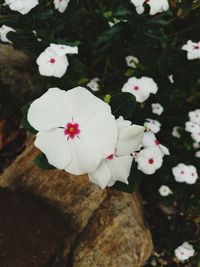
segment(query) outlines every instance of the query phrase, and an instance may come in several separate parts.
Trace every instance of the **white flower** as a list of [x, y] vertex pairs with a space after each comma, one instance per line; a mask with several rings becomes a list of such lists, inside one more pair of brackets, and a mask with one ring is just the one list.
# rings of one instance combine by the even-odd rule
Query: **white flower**
[[131, 122], [120, 118], [117, 120], [118, 126], [119, 136], [117, 144], [115, 149], [112, 154], [108, 156], [105, 160], [103, 160], [95, 172], [89, 173], [89, 177], [90, 181], [98, 185], [103, 189], [107, 186], [112, 186], [116, 181], [120, 181], [124, 183], [128, 184], [128, 179], [130, 172], [133, 159], [131, 153], [135, 151], [139, 148], [141, 144], [144, 131], [144, 127], [136, 125], [131, 125]]
[[125, 58], [127, 65], [128, 66], [132, 68], [136, 68], [138, 66], [136, 65], [140, 63], [139, 62], [138, 58], [135, 57], [131, 55], [130, 55]]
[[129, 78], [127, 82], [123, 85], [122, 92], [128, 92], [132, 94], [136, 97], [136, 101], [141, 103], [148, 99], [150, 95], [150, 93], [155, 94], [156, 94], [158, 89], [157, 85], [152, 78], [147, 77], [143, 77], [138, 79], [134, 77], [130, 78]]
[[195, 157], [200, 158], [200, 151], [198, 151], [195, 153]]
[[174, 81], [173, 74], [172, 74], [168, 76], [170, 83], [174, 83]]
[[200, 132], [193, 132], [191, 135], [191, 136], [196, 143], [200, 143]]
[[55, 9], [57, 9], [60, 13], [64, 13], [67, 8], [68, 4], [69, 4], [70, 0], [54, 0], [54, 5]]
[[200, 125], [197, 124], [190, 121], [189, 121], [185, 123], [185, 130], [191, 133], [196, 133], [200, 132]]
[[174, 137], [179, 139], [181, 136], [179, 132], [180, 127], [176, 126], [174, 128], [173, 126], [172, 134]]
[[179, 163], [176, 167], [172, 168], [172, 172], [176, 181], [179, 182], [184, 182], [188, 184], [194, 184], [198, 178], [198, 176], [196, 168], [192, 165], [186, 165], [182, 163]]
[[22, 14], [23, 15], [24, 15], [30, 12], [31, 8], [32, 9], [39, 4], [38, 0], [5, 0], [5, 5], [8, 5], [11, 10], [16, 11]]
[[169, 187], [165, 185], [162, 185], [159, 189], [159, 191], [160, 195], [165, 197], [171, 194], [173, 194], [173, 193]]
[[184, 242], [181, 246], [177, 247], [174, 252], [175, 252], [175, 256], [177, 257], [179, 261], [183, 261], [187, 260], [194, 255], [195, 251], [192, 245], [187, 242]]
[[188, 40], [186, 44], [182, 46], [182, 48], [181, 49], [186, 51], [188, 52], [187, 55], [188, 60], [199, 59], [200, 57], [200, 41], [197, 43], [193, 42], [190, 40]]
[[161, 115], [163, 113], [164, 109], [162, 105], [158, 103], [152, 103], [151, 105], [152, 109], [152, 113], [159, 115]]
[[150, 15], [155, 15], [156, 13], [160, 13], [169, 9], [169, 5], [168, 0], [136, 0], [131, 0], [131, 2], [135, 5], [137, 13], [140, 14], [142, 14], [144, 11], [144, 3], [148, 4], [150, 7]]
[[195, 111], [188, 112], [190, 113], [188, 114], [191, 122], [195, 123], [200, 124], [200, 109], [196, 109]]
[[95, 78], [89, 81], [91, 82], [87, 83], [87, 87], [89, 87], [92, 91], [96, 92], [100, 90], [100, 87], [98, 82], [100, 81], [99, 78], [95, 77], [97, 78]]
[[143, 137], [142, 144], [144, 148], [149, 147], [158, 147], [160, 149], [161, 153], [163, 156], [166, 155], [170, 155], [169, 149], [163, 145], [160, 144], [160, 143], [157, 139], [154, 133], [153, 133], [149, 131], [150, 132], [145, 132]]
[[12, 28], [8, 26], [4, 25], [0, 28], [0, 40], [3, 42], [12, 43], [12, 41], [8, 40], [7, 35], [8, 33], [12, 31], [13, 32], [17, 32]]
[[146, 148], [145, 148], [138, 153], [135, 159], [135, 160], [138, 164], [138, 169], [140, 170], [144, 173], [150, 175], [152, 174], [162, 166], [163, 161], [163, 157], [161, 152], [159, 148], [157, 147], [148, 147]]
[[117, 124], [113, 115], [112, 117], [110, 106], [89, 92], [86, 88], [81, 87], [77, 87], [67, 91], [61, 90], [58, 88], [51, 88], [43, 95], [32, 103], [28, 112], [28, 121], [38, 132], [35, 142], [35, 146], [41, 150], [46, 156], [49, 163], [59, 169], [64, 169], [68, 172], [73, 174], [78, 175], [95, 171], [100, 162], [112, 154], [116, 146], [116, 144], [118, 135]]
[[146, 119], [147, 122], [144, 123], [144, 125], [147, 131], [150, 131], [154, 133], [158, 133], [160, 131], [161, 127], [161, 125], [159, 121], [151, 119]]
[[41, 75], [46, 76], [53, 76], [59, 78], [61, 78], [65, 73], [69, 64], [66, 54], [75, 54], [79, 53], [77, 47], [73, 47], [64, 45], [51, 44], [45, 51], [40, 54], [36, 61], [39, 67], [39, 71]]

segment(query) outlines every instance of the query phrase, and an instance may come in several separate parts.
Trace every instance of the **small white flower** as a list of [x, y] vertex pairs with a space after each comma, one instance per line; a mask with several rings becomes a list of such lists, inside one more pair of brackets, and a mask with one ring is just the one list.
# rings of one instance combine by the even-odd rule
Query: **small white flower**
[[30, 12], [31, 8], [32, 9], [39, 4], [38, 0], [5, 0], [5, 5], [8, 5], [11, 10], [16, 11], [22, 14], [23, 15], [24, 15]]
[[200, 41], [197, 43], [193, 42], [190, 40], [188, 40], [186, 44], [182, 46], [182, 48], [180, 49], [187, 51], [187, 56], [188, 60], [199, 59], [200, 57]]
[[195, 123], [200, 124], [200, 109], [196, 109], [195, 111], [188, 112], [190, 113], [188, 114], [191, 122]]
[[113, 21], [108, 21], [109, 26], [112, 27], [117, 24], [121, 22], [127, 22], [127, 20], [125, 19], [121, 20], [114, 18], [113, 17]]
[[150, 175], [156, 172], [162, 165], [163, 161], [163, 157], [161, 152], [159, 148], [157, 147], [148, 147], [146, 148], [145, 148], [138, 153], [135, 159], [135, 160], [138, 164], [138, 169], [142, 171], [144, 173]]
[[144, 5], [145, 3], [149, 5], [150, 7], [150, 15], [155, 15], [156, 13], [160, 13], [169, 9], [169, 5], [168, 0], [136, 0], [131, 0], [131, 2], [135, 5], [137, 13], [140, 14], [142, 14], [144, 11]]
[[169, 187], [165, 185], [162, 185], [159, 189], [159, 191], [160, 195], [165, 197], [171, 195], [169, 194], [173, 194], [173, 193]]
[[130, 78], [129, 78], [127, 82], [123, 85], [122, 90], [122, 92], [128, 92], [132, 94], [136, 97], [136, 101], [141, 103], [148, 99], [151, 93], [154, 94], [156, 94], [158, 89], [157, 85], [153, 79], [148, 77], [143, 77], [138, 79], [134, 77]]
[[77, 175], [94, 172], [97, 168], [102, 160], [112, 154], [116, 146], [118, 135], [117, 123], [116, 122], [114, 116], [112, 116], [110, 106], [103, 101], [96, 97], [85, 88], [81, 87], [77, 87], [67, 91], [61, 90], [58, 88], [51, 88], [43, 95], [32, 103], [28, 112], [28, 122], [38, 131], [35, 142], [35, 146], [41, 150], [46, 156], [49, 163], [59, 169], [64, 169], [68, 172]]
[[200, 132], [194, 132], [190, 134], [192, 135], [191, 136], [193, 140], [197, 143], [200, 143]]
[[39, 71], [41, 75], [46, 76], [53, 76], [59, 78], [61, 78], [65, 73], [69, 64], [66, 54], [73, 54], [77, 54], [78, 50], [77, 47], [72, 47], [64, 45], [61, 45], [51, 44], [45, 51], [40, 54], [36, 61], [39, 67]]
[[192, 165], [186, 165], [182, 163], [179, 163], [176, 167], [172, 168], [172, 172], [176, 181], [179, 182], [184, 182], [188, 184], [194, 184], [198, 178], [198, 176], [196, 168]]
[[57, 9], [60, 13], [64, 13], [67, 8], [70, 1], [71, 0], [54, 0], [54, 5], [55, 9]]
[[149, 147], [158, 147], [160, 150], [163, 156], [166, 155], [170, 155], [169, 149], [163, 145], [161, 145], [159, 141], [157, 139], [154, 133], [153, 133], [149, 131], [150, 132], [145, 132], [143, 137], [142, 144], [144, 148]]
[[174, 81], [173, 74], [172, 74], [168, 76], [170, 83], [174, 83]]
[[159, 121], [151, 119], [146, 119], [147, 122], [144, 123], [144, 127], [145, 127], [147, 131], [150, 131], [156, 134], [157, 133], [160, 131], [161, 127], [161, 125]]
[[179, 139], [181, 136], [179, 132], [180, 127], [176, 126], [174, 127], [173, 128], [172, 132], [172, 136], [174, 136], [174, 137]]
[[17, 32], [12, 28], [8, 26], [4, 25], [0, 28], [0, 39], [2, 42], [11, 43], [13, 42], [9, 40], [8, 41], [7, 34], [12, 31], [13, 32]]
[[152, 113], [159, 115], [161, 115], [163, 113], [164, 109], [162, 105], [158, 103], [152, 103], [151, 105], [152, 109]]
[[95, 183], [103, 189], [107, 186], [112, 186], [116, 181], [120, 181], [124, 183], [128, 184], [128, 179], [130, 172], [133, 159], [131, 155], [132, 152], [138, 150], [142, 141], [144, 131], [144, 127], [136, 125], [131, 125], [131, 122], [120, 118], [117, 120], [118, 126], [119, 136], [117, 144], [115, 149], [112, 154], [105, 159], [101, 163], [95, 172], [91, 173], [88, 175], [91, 182]]
[[174, 252], [175, 252], [175, 255], [179, 261], [185, 261], [187, 260], [194, 255], [195, 251], [192, 245], [187, 242], [184, 242], [181, 246], [177, 247]]
[[196, 133], [200, 132], [200, 125], [196, 123], [194, 123], [190, 121], [189, 121], [185, 123], [185, 130], [191, 133]]
[[198, 151], [195, 153], [195, 157], [200, 158], [200, 151]]
[[139, 62], [138, 58], [135, 57], [131, 55], [130, 55], [125, 58], [127, 65], [128, 66], [132, 68], [136, 68], [138, 66], [136, 65], [140, 63]]
[[92, 91], [96, 92], [100, 90], [100, 87], [98, 81], [99, 83], [100, 79], [96, 77], [97, 78], [95, 78], [89, 81], [91, 82], [87, 83], [87, 87], [89, 87]]

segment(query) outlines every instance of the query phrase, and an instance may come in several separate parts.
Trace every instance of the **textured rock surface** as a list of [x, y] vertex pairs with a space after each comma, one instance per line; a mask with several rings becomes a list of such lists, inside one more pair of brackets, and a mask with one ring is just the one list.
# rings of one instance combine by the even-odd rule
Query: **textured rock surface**
[[79, 237], [73, 255], [72, 266], [75, 267], [123, 267], [138, 267], [142, 266], [151, 253], [152, 249], [151, 235], [148, 229], [144, 224], [144, 221], [142, 215], [142, 211], [138, 197], [136, 194], [132, 195], [114, 191], [110, 191], [106, 199], [95, 213], [85, 229], [84, 230]]

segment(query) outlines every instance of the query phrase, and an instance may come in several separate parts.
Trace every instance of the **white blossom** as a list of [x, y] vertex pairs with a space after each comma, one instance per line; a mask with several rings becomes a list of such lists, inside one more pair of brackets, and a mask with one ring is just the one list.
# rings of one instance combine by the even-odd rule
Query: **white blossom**
[[200, 125], [196, 123], [190, 122], [192, 121], [187, 121], [185, 124], [185, 130], [191, 133], [196, 133], [200, 132]]
[[7, 34], [10, 32], [16, 32], [13, 28], [5, 25], [3, 25], [0, 29], [0, 40], [3, 42], [8, 43], [12, 43], [12, 41], [11, 41], [7, 38]]
[[87, 87], [89, 87], [92, 91], [96, 92], [100, 90], [100, 87], [98, 82], [101, 80], [97, 77], [89, 81], [89, 83], [87, 83]]
[[142, 14], [144, 11], [144, 5], [145, 3], [149, 5], [150, 7], [150, 15], [155, 15], [156, 13], [160, 13], [169, 9], [169, 5], [168, 0], [147, 0], [149, 1], [143, 0], [131, 0], [131, 2], [135, 5], [137, 13], [140, 14]]
[[194, 184], [198, 178], [198, 176], [196, 168], [192, 165], [186, 165], [182, 163], [179, 163], [178, 165], [172, 168], [172, 172], [176, 181], [181, 183], [184, 182], [188, 184]]
[[174, 252], [175, 252], [175, 255], [179, 261], [183, 261], [182, 262], [187, 260], [194, 255], [195, 251], [192, 245], [187, 242], [184, 242], [181, 246], [177, 247]]
[[30, 12], [33, 8], [39, 4], [38, 0], [5, 0], [5, 5], [8, 5], [11, 10], [16, 11], [22, 14], [23, 15], [24, 15]]
[[179, 139], [181, 136], [179, 132], [180, 127], [176, 126], [174, 127], [173, 128], [172, 132], [172, 136], [174, 136], [174, 137]]
[[182, 46], [182, 48], [180, 49], [187, 51], [187, 56], [188, 60], [190, 60], [199, 59], [200, 57], [200, 41], [196, 43], [191, 41], [192, 40], [188, 40], [186, 44]]
[[59, 11], [60, 13], [64, 13], [67, 8], [70, 1], [71, 0], [54, 0], [54, 5], [55, 9]]
[[145, 127], [147, 131], [150, 131], [154, 133], [158, 133], [160, 131], [161, 127], [161, 125], [159, 121], [151, 119], [148, 118], [144, 124]]
[[123, 85], [122, 90], [122, 92], [128, 92], [132, 94], [136, 97], [136, 101], [141, 103], [148, 99], [151, 93], [154, 94], [156, 94], [158, 89], [157, 85], [153, 79], [148, 77], [143, 77], [138, 79], [134, 77], [130, 78], [129, 78], [127, 82]]
[[165, 197], [171, 195], [169, 194], [173, 194], [173, 193], [169, 187], [165, 185], [163, 185], [159, 188], [159, 192], [161, 196]]
[[200, 151], [198, 151], [195, 153], [195, 157], [200, 158]]
[[200, 143], [200, 130], [199, 132], [195, 132], [191, 133], [191, 136], [193, 140], [197, 143]]
[[189, 112], [189, 115], [188, 113], [191, 122], [196, 123], [200, 125], [200, 109], [196, 109], [196, 110]]
[[158, 103], [152, 103], [151, 105], [152, 109], [152, 113], [159, 115], [161, 115], [163, 113], [164, 109], [162, 105]]
[[136, 125], [131, 125], [131, 122], [120, 118], [117, 120], [118, 128], [118, 132], [119, 136], [116, 147], [112, 154], [107, 157], [107, 158], [103, 160], [95, 172], [91, 173], [88, 175], [91, 182], [95, 183], [103, 189], [107, 186], [112, 186], [116, 181], [120, 181], [124, 183], [128, 184], [128, 179], [130, 172], [133, 159], [131, 153], [135, 151], [139, 148], [141, 144], [144, 131], [144, 127]]
[[127, 65], [128, 66], [132, 68], [136, 68], [138, 66], [136, 65], [140, 63], [139, 62], [138, 58], [131, 55], [130, 55], [125, 58]]
[[163, 161], [163, 157], [161, 152], [159, 148], [157, 147], [148, 147], [146, 148], [145, 148], [138, 153], [135, 159], [135, 160], [138, 164], [138, 169], [142, 171], [144, 173], [150, 175], [155, 173], [162, 165]]
[[58, 88], [51, 88], [43, 95], [32, 103], [28, 112], [28, 120], [32, 127], [33, 127], [38, 131], [35, 142], [35, 146], [41, 150], [46, 156], [49, 163], [59, 169], [64, 169], [68, 172], [77, 175], [94, 172], [97, 168], [102, 160], [112, 154], [116, 146], [118, 135], [117, 123], [116, 122], [114, 116], [112, 116], [110, 106], [103, 101], [96, 97], [85, 88], [81, 87], [77, 87], [67, 91], [61, 90]]

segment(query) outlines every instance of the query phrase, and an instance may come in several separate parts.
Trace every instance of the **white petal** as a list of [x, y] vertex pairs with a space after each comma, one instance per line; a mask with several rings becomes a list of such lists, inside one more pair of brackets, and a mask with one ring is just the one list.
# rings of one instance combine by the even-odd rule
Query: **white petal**
[[66, 91], [58, 89], [59, 88], [51, 88], [44, 94], [39, 98], [34, 101], [33, 102], [30, 107], [27, 116], [29, 123], [38, 131], [47, 131], [54, 128], [59, 127], [64, 127], [66, 123], [67, 123], [71, 121], [71, 116], [64, 105], [63, 100], [64, 95], [66, 94]]
[[93, 183], [94, 183], [103, 189], [108, 185], [111, 179], [111, 173], [104, 160], [100, 165], [95, 172], [91, 173], [88, 174], [89, 178], [89, 180]]
[[56, 59], [56, 61], [54, 65], [53, 64], [54, 70], [54, 75], [52, 76], [59, 78], [61, 78], [66, 72], [67, 68], [69, 64], [67, 57], [65, 56], [59, 57], [59, 55]]
[[111, 113], [111, 111], [110, 106], [103, 101], [96, 97], [86, 89], [83, 87], [76, 87], [71, 90], [67, 91], [67, 93], [64, 99], [66, 107], [73, 115], [76, 119], [76, 120], [81, 121], [82, 124], [87, 123], [92, 117], [95, 113], [102, 112]]
[[72, 160], [70, 164], [65, 168], [66, 171], [75, 175], [80, 175], [93, 172], [95, 171], [103, 158], [102, 156], [102, 152], [96, 144], [90, 143], [84, 140], [80, 139], [76, 137], [76, 139], [72, 140], [69, 139], [69, 144], [72, 155]]
[[67, 137], [64, 135], [64, 131], [61, 129], [55, 129], [48, 132], [39, 132], [37, 135], [35, 142], [35, 146], [41, 150], [46, 156], [48, 160], [49, 163], [59, 169], [63, 169], [69, 164], [71, 160], [71, 156], [70, 149], [68, 143]]
[[103, 158], [106, 158], [115, 152], [116, 145], [118, 134], [117, 125], [115, 119], [111, 114], [105, 113], [97, 113], [97, 114], [93, 116], [91, 120], [83, 129], [83, 131], [82, 136], [83, 140], [87, 140], [89, 142], [91, 141], [95, 143], [103, 152]]

